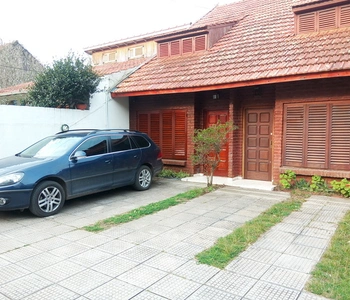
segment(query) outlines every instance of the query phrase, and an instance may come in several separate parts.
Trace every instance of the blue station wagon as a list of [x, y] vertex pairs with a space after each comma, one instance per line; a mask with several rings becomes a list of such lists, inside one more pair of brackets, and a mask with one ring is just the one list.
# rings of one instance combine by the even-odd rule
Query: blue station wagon
[[146, 190], [150, 188], [154, 176], [162, 170], [163, 166], [161, 149], [146, 134], [136, 131], [114, 129], [110, 130], [88, 130], [69, 130], [43, 139], [21, 152], [11, 157], [0, 159], [0, 211], [29, 209], [35, 216], [44, 217], [56, 214], [61, 210], [66, 200], [94, 193], [124, 186], [132, 185], [136, 190]]

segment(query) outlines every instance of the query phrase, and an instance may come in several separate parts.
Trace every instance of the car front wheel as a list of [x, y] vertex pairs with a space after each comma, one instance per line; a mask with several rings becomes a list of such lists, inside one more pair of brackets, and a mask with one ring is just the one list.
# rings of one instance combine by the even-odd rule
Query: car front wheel
[[136, 190], [140, 190], [140, 191], [149, 189], [150, 186], [152, 182], [152, 173], [150, 168], [146, 166], [141, 166], [139, 170], [137, 171], [135, 181], [133, 185], [133, 186]]
[[45, 217], [53, 215], [59, 212], [63, 206], [65, 201], [65, 192], [61, 185], [54, 181], [46, 181], [39, 184], [34, 190], [32, 194], [29, 210], [35, 215], [41, 217]]

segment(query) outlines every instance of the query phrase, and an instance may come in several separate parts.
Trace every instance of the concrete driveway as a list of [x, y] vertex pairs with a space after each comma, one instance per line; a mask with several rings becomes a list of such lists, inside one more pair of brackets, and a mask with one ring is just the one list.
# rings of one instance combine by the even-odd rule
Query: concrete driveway
[[204, 184], [158, 179], [149, 191], [137, 192], [127, 188], [68, 201], [60, 214], [45, 219], [33, 217], [29, 212], [0, 212], [0, 299], [191, 299], [321, 299], [303, 291], [312, 269], [326, 248], [339, 220], [350, 207], [348, 202], [326, 197], [313, 197], [303, 205], [301, 211], [295, 212], [273, 228], [223, 270], [195, 263], [194, 255], [212, 245], [219, 237], [224, 236], [248, 220], [252, 219], [272, 205], [289, 197], [288, 193], [260, 191], [226, 187], [164, 211], [97, 233], [90, 233], [80, 228], [107, 217], [125, 212], [137, 207], [162, 200]]

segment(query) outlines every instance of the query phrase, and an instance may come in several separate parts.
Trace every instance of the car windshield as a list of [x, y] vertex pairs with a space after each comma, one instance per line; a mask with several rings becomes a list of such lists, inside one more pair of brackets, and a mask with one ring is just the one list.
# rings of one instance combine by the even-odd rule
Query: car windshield
[[81, 137], [76, 136], [64, 137], [59, 137], [53, 136], [55, 137], [48, 137], [36, 143], [18, 154], [18, 156], [23, 157], [32, 157], [39, 158], [54, 157], [58, 157], [62, 155], [68, 151], [81, 140]]

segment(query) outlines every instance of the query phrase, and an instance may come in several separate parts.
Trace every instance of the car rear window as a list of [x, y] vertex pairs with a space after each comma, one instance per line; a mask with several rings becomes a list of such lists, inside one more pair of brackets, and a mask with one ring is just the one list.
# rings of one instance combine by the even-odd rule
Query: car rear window
[[132, 138], [135, 142], [138, 147], [141, 148], [145, 148], [150, 146], [150, 142], [148, 140], [141, 136], [135, 136], [137, 135], [133, 136], [132, 137]]

